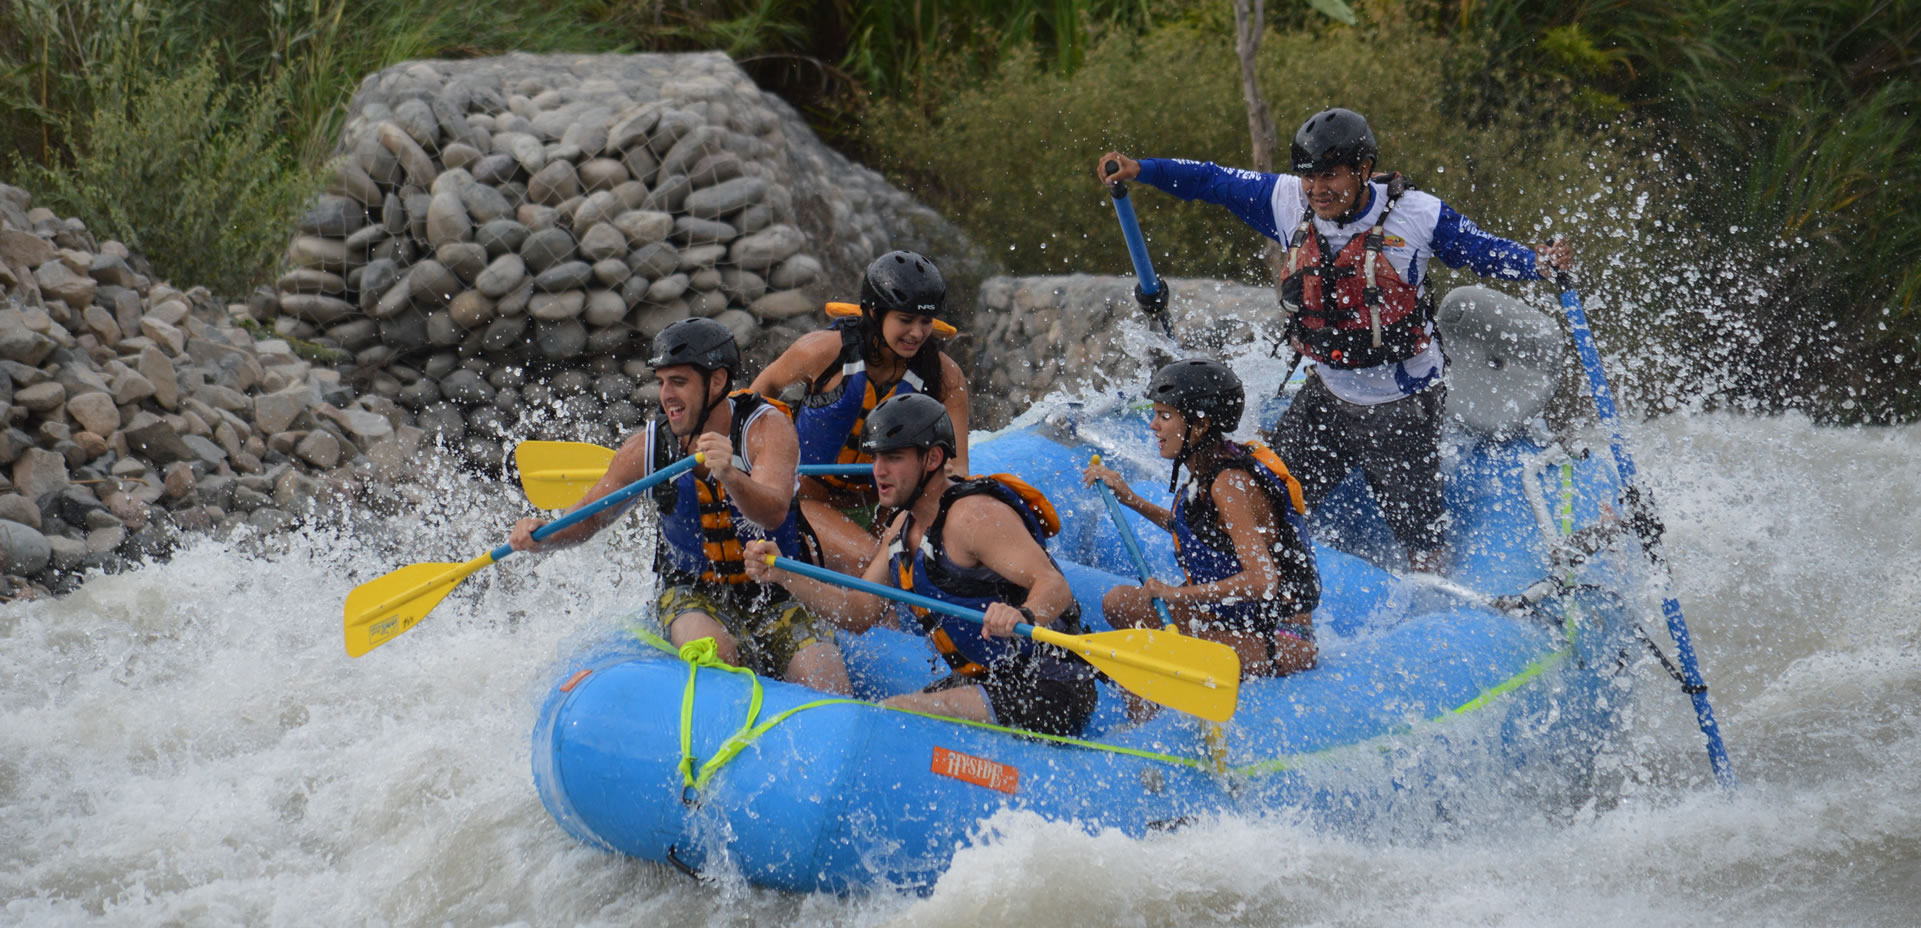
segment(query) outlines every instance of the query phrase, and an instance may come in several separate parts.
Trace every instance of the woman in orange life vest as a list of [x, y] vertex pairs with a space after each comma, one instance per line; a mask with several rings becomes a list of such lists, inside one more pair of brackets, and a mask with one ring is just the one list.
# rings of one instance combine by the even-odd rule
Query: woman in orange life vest
[[[967, 474], [967, 439], [970, 404], [964, 374], [942, 346], [954, 329], [937, 318], [944, 308], [947, 287], [936, 265], [923, 255], [897, 249], [873, 261], [863, 275], [858, 313], [845, 304], [829, 304], [830, 328], [804, 335], [753, 380], [752, 391], [770, 397], [799, 385], [806, 390], [794, 408], [801, 464], [866, 463], [873, 459], [859, 447], [867, 414], [890, 397], [923, 392], [941, 401], [952, 421], [957, 443], [951, 466], [955, 475]], [[826, 567], [858, 575], [871, 555], [878, 526], [873, 515], [877, 499], [870, 480], [808, 477], [801, 482], [801, 511], [818, 539]]]
[[[1172, 511], [1143, 500], [1114, 470], [1096, 463], [1084, 471], [1084, 482], [1103, 481], [1118, 500], [1176, 536], [1176, 556], [1188, 579], [1178, 587], [1150, 578], [1140, 587], [1116, 587], [1103, 598], [1103, 611], [1113, 627], [1160, 627], [1152, 599], [1164, 601], [1182, 633], [1227, 644], [1237, 651], [1247, 675], [1282, 675], [1312, 668], [1318, 658], [1310, 612], [1318, 603], [1320, 588], [1299, 487], [1277, 456], [1259, 443], [1238, 444], [1225, 437], [1239, 425], [1244, 406], [1244, 387], [1231, 369], [1215, 360], [1194, 358], [1174, 362], [1155, 374], [1146, 393], [1153, 406], [1151, 425], [1161, 456], [1174, 462], [1169, 485], [1175, 496]], [[1183, 465], [1189, 470], [1189, 480], [1175, 488]]]

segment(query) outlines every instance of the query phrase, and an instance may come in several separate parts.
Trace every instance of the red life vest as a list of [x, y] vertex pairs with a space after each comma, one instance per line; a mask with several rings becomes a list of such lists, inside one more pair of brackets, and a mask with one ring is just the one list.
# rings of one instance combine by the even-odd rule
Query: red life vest
[[1288, 336], [1299, 339], [1315, 361], [1348, 370], [1402, 361], [1428, 348], [1427, 317], [1418, 289], [1404, 281], [1382, 253], [1385, 237], [1384, 226], [1398, 199], [1390, 197], [1376, 224], [1363, 235], [1354, 236], [1338, 253], [1330, 253], [1325, 237], [1314, 227], [1312, 210], [1307, 210], [1290, 243], [1283, 278], [1283, 305], [1288, 314]]

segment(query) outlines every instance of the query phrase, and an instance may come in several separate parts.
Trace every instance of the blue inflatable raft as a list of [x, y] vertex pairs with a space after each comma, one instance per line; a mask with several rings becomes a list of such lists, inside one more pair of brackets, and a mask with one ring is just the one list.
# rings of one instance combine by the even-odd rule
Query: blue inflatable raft
[[[1085, 827], [1142, 835], [1207, 816], [1295, 809], [1335, 825], [1408, 801], [1433, 803], [1444, 784], [1544, 768], [1579, 780], [1626, 704], [1618, 654], [1634, 643], [1615, 578], [1600, 565], [1558, 566], [1549, 553], [1571, 530], [1595, 523], [1617, 494], [1613, 472], [1599, 461], [1566, 459], [1526, 438], [1461, 443], [1447, 457], [1453, 567], [1448, 578], [1404, 578], [1322, 544], [1321, 663], [1314, 671], [1244, 682], [1235, 718], [1219, 728], [1170, 710], [1145, 723], [1127, 724], [1118, 691], [1105, 688], [1094, 720], [1082, 739], [1049, 738], [878, 707], [631, 644], [587, 655], [567, 668], [540, 711], [532, 751], [535, 781], [544, 805], [568, 833], [595, 846], [698, 873], [719, 866], [760, 885], [802, 892], [929, 887], [994, 814], [1013, 808]], [[1166, 501], [1166, 462], [1150, 457], [1144, 409], [1119, 405], [1099, 412], [1070, 408], [1030, 419], [973, 445], [974, 470], [1015, 472], [1050, 495], [1066, 526], [1052, 544], [1094, 631], [1105, 630], [1100, 596], [1133, 572], [1116, 530], [1079, 475], [1091, 452], [1099, 451], [1144, 495]], [[841, 636], [858, 694], [877, 698], [926, 684], [943, 673], [925, 641], [894, 630]], [[1514, 593], [1558, 572], [1567, 585], [1530, 609], [1495, 609], [1484, 595]], [[1134, 526], [1159, 577], [1178, 579], [1167, 534], [1141, 520]], [[1379, 517], [1316, 527], [1351, 552], [1382, 544], [1365, 527]]]

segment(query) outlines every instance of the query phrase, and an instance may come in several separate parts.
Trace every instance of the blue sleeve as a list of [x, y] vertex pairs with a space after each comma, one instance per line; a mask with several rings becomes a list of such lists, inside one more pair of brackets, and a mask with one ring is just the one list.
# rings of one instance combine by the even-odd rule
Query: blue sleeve
[[1245, 223], [1270, 239], [1279, 239], [1278, 225], [1273, 214], [1272, 195], [1279, 176], [1223, 167], [1213, 163], [1176, 159], [1141, 159], [1139, 181], [1184, 200], [1201, 200], [1225, 207]]
[[1493, 235], [1479, 228], [1474, 222], [1443, 203], [1440, 208], [1433, 239], [1433, 253], [1450, 267], [1459, 268], [1466, 265], [1482, 276], [1516, 280], [1539, 280], [1536, 252], [1529, 246]]

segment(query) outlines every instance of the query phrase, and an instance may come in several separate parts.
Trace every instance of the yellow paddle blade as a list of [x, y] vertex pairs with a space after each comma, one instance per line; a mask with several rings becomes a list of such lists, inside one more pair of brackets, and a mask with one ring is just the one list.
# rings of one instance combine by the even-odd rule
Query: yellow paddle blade
[[1224, 644], [1156, 629], [1126, 629], [1087, 635], [1068, 635], [1036, 626], [1032, 639], [1055, 644], [1076, 653], [1113, 679], [1115, 683], [1149, 701], [1216, 722], [1227, 722], [1236, 710], [1240, 677], [1239, 654]]
[[563, 509], [578, 503], [607, 470], [614, 458], [616, 450], [588, 443], [548, 441], [523, 441], [515, 448], [515, 459], [524, 491], [534, 506], [544, 509]]
[[492, 552], [464, 563], [421, 563], [402, 568], [356, 587], [347, 598], [344, 611], [344, 634], [346, 650], [350, 657], [359, 657], [413, 627], [471, 573], [494, 562]]

